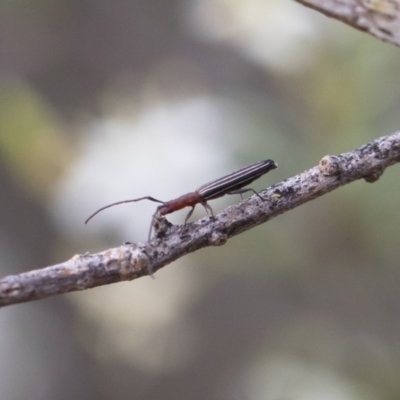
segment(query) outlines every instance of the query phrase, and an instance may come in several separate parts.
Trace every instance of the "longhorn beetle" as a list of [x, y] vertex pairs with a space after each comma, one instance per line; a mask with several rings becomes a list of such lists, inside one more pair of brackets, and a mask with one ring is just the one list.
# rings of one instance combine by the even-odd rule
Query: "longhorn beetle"
[[238, 170], [223, 177], [205, 184], [201, 186], [193, 192], [185, 194], [175, 199], [165, 202], [154, 198], [150, 196], [116, 202], [105, 206], [99, 209], [86, 219], [85, 224], [100, 212], [108, 208], [121, 204], [146, 200], [161, 203], [157, 208], [153, 215], [149, 233], [149, 241], [151, 237], [152, 227], [157, 216], [163, 216], [167, 214], [172, 213], [186, 207], [192, 207], [187, 215], [184, 223], [185, 225], [193, 212], [196, 205], [201, 204], [206, 210], [207, 214], [214, 216], [213, 210], [207, 202], [210, 200], [218, 198], [228, 194], [239, 194], [243, 199], [242, 194], [251, 191], [261, 199], [264, 200], [253, 188], [245, 188], [245, 186], [272, 170], [278, 167], [277, 163], [270, 159], [261, 161]]

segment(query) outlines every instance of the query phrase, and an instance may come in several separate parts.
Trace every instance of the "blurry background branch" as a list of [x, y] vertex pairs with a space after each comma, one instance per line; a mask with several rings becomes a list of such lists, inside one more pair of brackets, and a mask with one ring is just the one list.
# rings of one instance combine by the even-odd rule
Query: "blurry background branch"
[[35, 300], [57, 294], [91, 288], [120, 281], [131, 280], [153, 272], [187, 254], [208, 246], [218, 246], [226, 243], [228, 239], [262, 223], [346, 184], [362, 178], [369, 182], [375, 182], [387, 167], [400, 161], [400, 132], [382, 137], [359, 148], [354, 151], [336, 156], [325, 156], [318, 165], [302, 173], [270, 187], [261, 193], [271, 200], [263, 202], [256, 195], [237, 205], [229, 207], [212, 218], [207, 217], [185, 226], [173, 226], [161, 218], [157, 237], [149, 243], [127, 244], [95, 254], [77, 255], [66, 262], [42, 269], [3, 278], [0, 282], [0, 306]]
[[398, 1], [394, 0], [300, 0], [296, 0], [301, 4], [314, 9], [330, 17], [340, 20], [353, 27], [360, 30], [365, 31], [381, 40], [389, 42], [400, 47], [400, 6]]

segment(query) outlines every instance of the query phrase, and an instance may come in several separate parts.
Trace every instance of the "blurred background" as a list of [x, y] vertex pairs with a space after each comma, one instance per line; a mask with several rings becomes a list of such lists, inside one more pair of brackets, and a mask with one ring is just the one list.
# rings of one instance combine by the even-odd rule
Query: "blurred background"
[[[290, 1], [268, 0], [226, 1], [62, 0], [0, 0], [0, 276], [14, 274], [61, 262], [79, 253], [100, 251], [127, 241], [145, 241], [155, 203], [126, 204], [103, 212], [86, 226], [82, 222], [96, 209], [110, 202], [149, 195], [166, 201], [241, 167], [269, 157], [280, 167], [253, 184], [258, 190], [316, 165], [324, 155], [344, 152], [399, 129], [400, 83], [400, 50]], [[147, 278], [0, 309], [0, 400], [128, 399], [339, 400], [400, 399], [400, 310], [399, 271], [400, 204], [399, 166], [393, 166], [375, 183], [356, 182], [277, 218], [228, 242], [224, 247], [203, 249], [160, 270], [154, 280]], [[238, 196], [228, 196], [211, 204], [215, 211], [240, 201]], [[167, 219], [182, 224], [187, 209]], [[199, 206], [191, 219], [203, 218], [205, 211]]]

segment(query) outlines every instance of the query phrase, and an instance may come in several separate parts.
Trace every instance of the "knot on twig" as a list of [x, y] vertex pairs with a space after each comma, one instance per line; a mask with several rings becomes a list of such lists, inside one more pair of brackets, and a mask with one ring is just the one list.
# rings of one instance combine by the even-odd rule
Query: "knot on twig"
[[154, 227], [156, 234], [157, 238], [165, 236], [173, 225], [164, 217], [162, 216], [156, 216], [152, 222], [152, 224]]
[[340, 175], [342, 168], [340, 157], [327, 155], [320, 160], [319, 164], [319, 168], [321, 172], [324, 176], [335, 176]]
[[[91, 267], [92, 265], [96, 266], [100, 265], [104, 267], [104, 271], [109, 275], [117, 275], [121, 281], [125, 281], [134, 279], [143, 274], [143, 270], [149, 270], [149, 260], [144, 248], [133, 243], [126, 242], [122, 246], [115, 248], [106, 250], [106, 251], [96, 254], [90, 255], [91, 260], [84, 261], [82, 257], [88, 257], [87, 255], [81, 256], [81, 262], [85, 262]], [[99, 273], [102, 274], [101, 269], [98, 269]]]
[[209, 245], [215, 246], [219, 246], [223, 245], [227, 242], [228, 238], [228, 235], [225, 233], [215, 230], [216, 231], [212, 231], [208, 241]]
[[382, 166], [378, 166], [380, 167], [377, 167], [370, 173], [364, 177], [365, 181], [369, 183], [373, 183], [377, 181], [383, 173], [384, 172], [384, 168]]
[[1, 282], [0, 283], [0, 300], [4, 300], [11, 299], [14, 297], [18, 297], [21, 291], [21, 286], [19, 282], [15, 279], [17, 277], [13, 276], [8, 276], [10, 277], [3, 278]]

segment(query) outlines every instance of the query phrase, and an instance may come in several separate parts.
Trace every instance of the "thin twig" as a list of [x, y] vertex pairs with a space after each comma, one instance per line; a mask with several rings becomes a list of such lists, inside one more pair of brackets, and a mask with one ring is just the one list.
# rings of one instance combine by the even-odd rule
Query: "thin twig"
[[381, 40], [385, 41], [400, 47], [400, 4], [398, 0], [297, 0], [297, 2], [314, 9], [328, 16], [339, 20], [361, 31], [365, 31]]
[[157, 236], [149, 242], [134, 244], [129, 243], [95, 254], [76, 255], [64, 263], [16, 275], [6, 277], [0, 280], [0, 306], [35, 300], [58, 294], [85, 289], [121, 281], [132, 280], [156, 271], [184, 255], [208, 246], [217, 246], [225, 244], [228, 239], [346, 184], [362, 178], [369, 182], [374, 182], [379, 178], [387, 167], [400, 162], [400, 132], [380, 138], [353, 151], [336, 156], [324, 156], [318, 165], [298, 175], [276, 184], [261, 192], [262, 196], [270, 200], [263, 201], [255, 195], [237, 205], [226, 208], [214, 217], [207, 217], [185, 226], [173, 226], [164, 217], [157, 221]]

